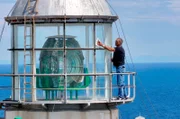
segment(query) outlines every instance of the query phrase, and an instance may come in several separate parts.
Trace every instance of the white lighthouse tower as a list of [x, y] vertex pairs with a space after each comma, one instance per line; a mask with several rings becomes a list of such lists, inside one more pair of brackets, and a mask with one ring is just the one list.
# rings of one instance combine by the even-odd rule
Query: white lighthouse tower
[[119, 100], [115, 99], [118, 87], [113, 82], [117, 73], [113, 73], [111, 63], [111, 54], [110, 52], [96, 46], [96, 39], [98, 38], [102, 39], [105, 44], [112, 45], [112, 25], [119, 17], [112, 15], [108, 5], [105, 0], [17, 0], [11, 15], [5, 18], [5, 19], [12, 27], [11, 49], [9, 49], [12, 53], [11, 62], [12, 60], [12, 74], [0, 74], [1, 76], [8, 77], [12, 77], [12, 94], [11, 99], [2, 101], [0, 106], [5, 108], [5, 119], [12, 119], [17, 116], [21, 117], [23, 119], [115, 119], [119, 118], [118, 110], [116, 106], [124, 103], [128, 103], [133, 101], [135, 97], [135, 72], [126, 72], [120, 73], [124, 76], [129, 99], [123, 100]]

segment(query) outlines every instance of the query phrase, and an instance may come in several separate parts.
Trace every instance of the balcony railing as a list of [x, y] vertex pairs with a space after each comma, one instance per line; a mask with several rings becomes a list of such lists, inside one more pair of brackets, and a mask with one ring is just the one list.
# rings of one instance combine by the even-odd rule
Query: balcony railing
[[[12, 91], [11, 95], [12, 99], [4, 100], [0, 102], [5, 103], [14, 103], [35, 104], [78, 104], [99, 103], [122, 103], [131, 102], [134, 100], [135, 96], [135, 91], [136, 87], [135, 82], [135, 72], [125, 72], [123, 73], [91, 73], [83, 74], [85, 73], [79, 74], [34, 74], [36, 75], [30, 74], [0, 74], [1, 77], [14, 77], [16, 80], [12, 86], [0, 86], [0, 91]], [[24, 77], [29, 78], [35, 77], [34, 80], [35, 80], [39, 77], [45, 77], [47, 76], [54, 77], [63, 76], [66, 80], [66, 77], [71, 76], [88, 76], [89, 78], [89, 82], [82, 82], [81, 86], [70, 86], [65, 80], [64, 85], [56, 88], [44, 88], [46, 87], [41, 88], [37, 87], [33, 88], [30, 86], [23, 87], [23, 83]], [[128, 99], [122, 99], [120, 100], [116, 98], [118, 93], [118, 88], [119, 88], [116, 82], [116, 75], [119, 74], [123, 76], [124, 78], [125, 84], [125, 88], [127, 92], [127, 95]], [[24, 90], [29, 90], [29, 99], [24, 100]], [[30, 92], [32, 92], [34, 91], [36, 95], [35, 96]], [[33, 97], [35, 101], [30, 101]]]

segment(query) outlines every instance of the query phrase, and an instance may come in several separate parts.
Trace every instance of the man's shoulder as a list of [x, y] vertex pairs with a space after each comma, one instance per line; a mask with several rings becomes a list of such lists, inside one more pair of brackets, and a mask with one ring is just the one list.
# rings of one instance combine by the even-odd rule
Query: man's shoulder
[[117, 47], [113, 47], [116, 49], [124, 49], [123, 46], [115, 46]]

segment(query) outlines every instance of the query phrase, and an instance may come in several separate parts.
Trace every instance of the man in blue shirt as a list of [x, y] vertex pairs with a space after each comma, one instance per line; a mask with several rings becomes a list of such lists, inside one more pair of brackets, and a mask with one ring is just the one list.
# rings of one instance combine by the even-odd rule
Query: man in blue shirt
[[[115, 66], [116, 70], [117, 73], [121, 73], [123, 72], [125, 67], [124, 68], [125, 60], [124, 62], [125, 56], [125, 52], [123, 47], [122, 46], [123, 40], [121, 38], [117, 38], [115, 42], [116, 47], [113, 48], [105, 45], [102, 42], [98, 41], [97, 43], [98, 45], [103, 47], [105, 49], [109, 51], [114, 52], [113, 55], [112, 61], [114, 66]], [[123, 75], [119, 74], [117, 74], [117, 78], [118, 92], [118, 97], [116, 98], [121, 99], [127, 99], [126, 89], [125, 88], [124, 79]]]

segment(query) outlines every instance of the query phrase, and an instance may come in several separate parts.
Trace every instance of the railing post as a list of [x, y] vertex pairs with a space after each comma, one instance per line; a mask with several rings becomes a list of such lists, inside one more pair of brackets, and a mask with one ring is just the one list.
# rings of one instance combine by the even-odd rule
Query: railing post
[[111, 102], [112, 96], [112, 76], [113, 76], [111, 72], [110, 76], [109, 80], [110, 78], [109, 83], [109, 102]]
[[136, 92], [135, 80], [135, 74], [133, 74], [133, 101], [136, 95], [135, 90]]
[[19, 92], [18, 96], [19, 98], [18, 99], [20, 102], [21, 98], [20, 99], [21, 96], [21, 92], [20, 94], [21, 90], [20, 84], [21, 86], [20, 81], [20, 76], [18, 76], [18, 91], [19, 89], [18, 93]]
[[127, 97], [130, 97], [131, 94], [130, 89], [131, 88], [130, 85], [131, 87], [130, 80], [130, 74], [128, 74], [128, 86], [127, 84], [128, 89], [128, 93]]

